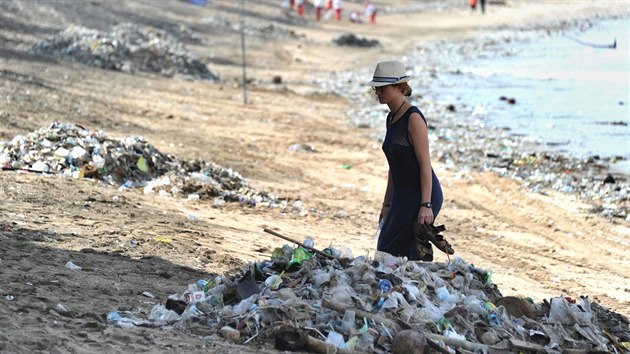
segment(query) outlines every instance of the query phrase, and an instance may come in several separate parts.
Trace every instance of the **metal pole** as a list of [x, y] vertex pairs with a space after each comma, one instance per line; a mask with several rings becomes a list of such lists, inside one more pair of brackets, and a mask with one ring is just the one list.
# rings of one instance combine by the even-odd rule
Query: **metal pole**
[[240, 23], [241, 39], [242, 61], [242, 74], [243, 98], [243, 102], [246, 106], [247, 102], [247, 88], [246, 65], [245, 45], [244, 24], [244, 20], [243, 16], [244, 2], [246, 0], [241, 0], [239, 15]]

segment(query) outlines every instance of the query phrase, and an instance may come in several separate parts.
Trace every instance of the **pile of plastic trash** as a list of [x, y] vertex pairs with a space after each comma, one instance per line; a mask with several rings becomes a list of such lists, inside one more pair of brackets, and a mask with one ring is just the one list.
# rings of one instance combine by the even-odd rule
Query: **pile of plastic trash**
[[370, 47], [379, 46], [380, 44], [379, 40], [359, 37], [351, 33], [343, 34], [333, 39], [334, 43], [340, 46], [366, 47]]
[[43, 128], [25, 135], [17, 135], [10, 141], [0, 143], [0, 167], [5, 170], [19, 170], [60, 175], [76, 178], [91, 178], [124, 188], [144, 188], [145, 193], [158, 193], [165, 196], [184, 196], [190, 199], [211, 199], [216, 207], [228, 202], [239, 202], [245, 206], [264, 206], [286, 208], [306, 212], [299, 200], [291, 204], [267, 193], [250, 187], [248, 183], [238, 172], [211, 162], [200, 160], [185, 161], [170, 155], [164, 154], [141, 137], [130, 137], [119, 139], [109, 137], [101, 130], [91, 131], [78, 125], [55, 122], [47, 128]]
[[250, 264], [235, 275], [198, 280], [181, 294], [172, 294], [164, 304], [156, 304], [146, 319], [123, 316], [125, 312], [112, 311], [107, 317], [110, 324], [126, 327], [143, 326], [172, 327], [206, 335], [220, 335], [230, 342], [243, 344], [274, 345], [276, 349], [322, 353], [423, 353], [426, 347], [442, 353], [542, 352], [551, 353], [624, 352], [630, 344], [630, 329], [628, 319], [618, 314], [612, 317], [607, 313], [605, 326], [598, 323], [606, 311], [586, 297], [576, 300], [565, 297], [557, 297], [540, 304], [517, 297], [503, 297], [492, 281], [490, 272], [480, 269], [457, 257], [449, 263], [429, 263], [413, 262], [378, 252], [373, 259], [363, 256], [355, 258], [329, 247], [318, 253], [312, 252], [312, 240], [308, 239], [297, 248], [286, 245], [273, 251], [271, 259]]
[[140, 27], [134, 24], [125, 23], [115, 26], [108, 32], [74, 26], [55, 34], [30, 48], [29, 53], [62, 59], [111, 70], [133, 73], [140, 71], [158, 73], [165, 76], [171, 77], [177, 74], [188, 75], [197, 78], [212, 80], [218, 80], [217, 76], [210, 72], [204, 63], [195, 58], [176, 38], [164, 30], [148, 27]]

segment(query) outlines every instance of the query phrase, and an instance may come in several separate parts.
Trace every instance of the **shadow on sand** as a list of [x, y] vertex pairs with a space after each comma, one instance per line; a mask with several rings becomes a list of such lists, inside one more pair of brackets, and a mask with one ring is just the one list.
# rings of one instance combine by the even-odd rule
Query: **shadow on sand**
[[[113, 310], [135, 312], [138, 317], [146, 318], [154, 304], [164, 303], [170, 294], [179, 293], [197, 279], [208, 278], [210, 274], [178, 265], [157, 257], [134, 259], [119, 253], [102, 253], [89, 248], [78, 250], [55, 249], [55, 243], [65, 238], [78, 237], [68, 234], [54, 234], [16, 227], [9, 227], [5, 223], [0, 225], [0, 303], [0, 352], [95, 352], [102, 349], [107, 352], [118, 351], [122, 347], [132, 351], [204, 351], [224, 344], [176, 330], [165, 331], [157, 328], [144, 328], [124, 329], [109, 325], [105, 321], [106, 314]], [[81, 267], [81, 270], [70, 270], [64, 266], [70, 261]], [[141, 295], [147, 291], [156, 297], [152, 298]]]

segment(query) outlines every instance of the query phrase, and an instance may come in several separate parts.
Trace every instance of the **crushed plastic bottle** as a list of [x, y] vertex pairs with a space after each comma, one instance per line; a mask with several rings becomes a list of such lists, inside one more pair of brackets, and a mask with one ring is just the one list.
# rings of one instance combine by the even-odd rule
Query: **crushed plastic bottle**
[[266, 286], [273, 290], [277, 290], [279, 286], [282, 282], [281, 276], [279, 275], [270, 275], [265, 281]]
[[340, 349], [346, 349], [346, 346], [344, 338], [342, 334], [332, 331], [330, 331], [327, 337], [325, 342], [331, 344]]
[[234, 307], [234, 314], [237, 315], [241, 315], [247, 312], [256, 308], [255, 302], [260, 297], [256, 294], [254, 295], [253, 295], [248, 298], [242, 300], [238, 305]]

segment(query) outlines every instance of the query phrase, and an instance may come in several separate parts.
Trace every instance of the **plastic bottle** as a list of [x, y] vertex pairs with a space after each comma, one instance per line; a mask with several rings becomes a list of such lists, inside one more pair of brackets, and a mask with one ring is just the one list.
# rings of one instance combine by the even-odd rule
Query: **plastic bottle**
[[457, 301], [457, 297], [454, 295], [450, 294], [447, 288], [445, 287], [440, 287], [435, 290], [436, 294], [438, 298], [441, 302], [452, 303], [458, 302]]
[[383, 307], [383, 305], [385, 302], [385, 297], [381, 296], [378, 301], [376, 305], [376, 309], [379, 310]]
[[309, 235], [303, 242], [304, 245], [308, 247], [313, 248], [314, 246], [314, 242], [313, 240]]
[[201, 279], [197, 280], [196, 284], [198, 288], [198, 289], [203, 290], [207, 287], [205, 286], [209, 283], [204, 279]]
[[341, 321], [342, 322], [341, 327], [346, 333], [352, 333], [356, 331], [355, 324], [355, 312], [351, 310], [346, 310], [343, 317]]
[[381, 289], [381, 293], [386, 293], [390, 291], [393, 287], [391, 282], [389, 280], [385, 279], [381, 279], [379, 282], [379, 288]]
[[491, 311], [488, 316], [488, 320], [489, 324], [493, 327], [500, 327], [501, 325], [499, 317], [494, 311]]
[[254, 310], [256, 308], [254, 305], [255, 301], [260, 297], [256, 294], [255, 294], [246, 299], [243, 299], [238, 305], [234, 307], [234, 313], [237, 315], [241, 315], [245, 313], [250, 310]]

